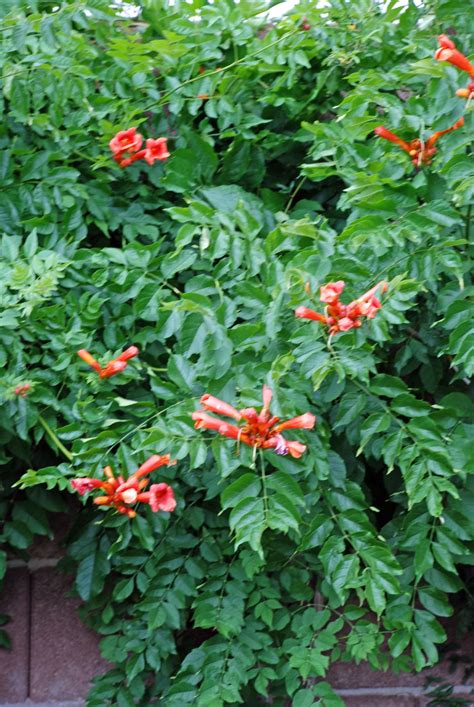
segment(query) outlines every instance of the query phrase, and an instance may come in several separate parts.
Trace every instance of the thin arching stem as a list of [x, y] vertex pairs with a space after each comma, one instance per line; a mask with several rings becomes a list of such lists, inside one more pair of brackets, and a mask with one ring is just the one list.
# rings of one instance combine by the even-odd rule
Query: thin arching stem
[[69, 461], [73, 461], [73, 455], [62, 443], [46, 421], [40, 414], [38, 420], [44, 429], [48, 436], [49, 436], [56, 446]]

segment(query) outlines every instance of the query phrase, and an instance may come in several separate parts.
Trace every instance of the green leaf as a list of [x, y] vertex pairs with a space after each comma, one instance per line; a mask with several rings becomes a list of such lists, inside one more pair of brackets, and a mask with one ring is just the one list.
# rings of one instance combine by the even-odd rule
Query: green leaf
[[291, 475], [281, 471], [277, 471], [269, 476], [266, 483], [267, 487], [274, 490], [282, 495], [286, 496], [295, 504], [304, 505], [304, 497], [300, 486]]
[[124, 579], [119, 581], [115, 586], [113, 592], [113, 597], [115, 601], [121, 602], [132, 594], [134, 587], [134, 582], [133, 578], [129, 579]]
[[453, 610], [445, 594], [436, 588], [434, 587], [426, 587], [418, 590], [418, 596], [421, 603], [427, 610], [438, 616], [452, 616]]
[[357, 455], [359, 455], [373, 436], [386, 431], [390, 427], [391, 417], [389, 413], [373, 413], [364, 421], [361, 427], [361, 432], [360, 445], [357, 451]]
[[399, 414], [410, 418], [428, 415], [431, 409], [428, 404], [421, 400], [416, 399], [413, 395], [407, 393], [398, 396], [394, 398], [391, 405], [391, 409], [395, 412]]
[[102, 590], [106, 574], [109, 572], [109, 563], [105, 551], [105, 545], [103, 540], [97, 545], [92, 545], [87, 555], [79, 563], [77, 570], [75, 585], [78, 592], [81, 598], [86, 601], [99, 594]]
[[374, 394], [386, 397], [394, 398], [408, 391], [407, 387], [401, 379], [387, 374], [378, 374], [371, 379], [370, 385], [370, 389]]
[[221, 495], [222, 508], [225, 509], [236, 506], [240, 502], [243, 500], [252, 499], [259, 495], [261, 488], [261, 483], [259, 478], [255, 474], [247, 473], [242, 475], [228, 486], [224, 490]]
[[235, 535], [235, 548], [239, 547], [241, 544], [246, 543], [262, 557], [261, 536], [266, 527], [265, 520], [263, 499], [247, 497], [236, 505], [230, 513], [229, 521], [230, 527]]

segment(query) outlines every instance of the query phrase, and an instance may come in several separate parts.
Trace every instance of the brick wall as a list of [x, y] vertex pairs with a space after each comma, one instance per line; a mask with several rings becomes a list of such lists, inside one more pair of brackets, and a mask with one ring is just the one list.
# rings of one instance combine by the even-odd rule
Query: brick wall
[[[77, 614], [78, 599], [68, 596], [69, 580], [56, 569], [58, 551], [54, 544], [46, 542], [35, 549], [34, 556], [27, 564], [16, 560], [10, 561], [3, 593], [0, 597], [0, 613], [8, 613], [12, 618], [7, 628], [12, 639], [12, 652], [0, 651], [0, 705], [29, 705], [33, 707], [77, 707], [84, 704], [91, 678], [105, 671], [108, 667], [99, 654], [96, 635], [81, 623]], [[368, 666], [342, 663], [333, 666], [328, 679], [343, 698], [348, 707], [423, 707], [428, 701], [423, 695], [424, 675], [384, 673], [370, 670]], [[462, 685], [462, 668], [453, 674], [449, 674], [447, 665], [442, 665], [427, 674], [440, 675], [455, 686], [455, 695], [473, 700], [469, 703], [474, 706], [474, 697], [468, 694], [474, 687], [474, 678], [471, 685]], [[463, 642], [461, 650], [462, 654], [474, 657], [474, 635]]]
[[55, 560], [37, 559], [29, 562], [27, 566], [10, 566], [0, 601], [0, 613], [9, 613], [11, 620], [7, 627], [12, 642], [12, 651], [1, 651], [0, 666], [0, 705], [11, 704], [25, 705], [30, 703], [51, 705], [60, 702], [69, 705], [83, 705], [92, 677], [107, 670], [107, 664], [100, 658], [96, 634], [81, 623], [76, 610], [80, 600], [68, 596], [69, 580], [54, 568]]

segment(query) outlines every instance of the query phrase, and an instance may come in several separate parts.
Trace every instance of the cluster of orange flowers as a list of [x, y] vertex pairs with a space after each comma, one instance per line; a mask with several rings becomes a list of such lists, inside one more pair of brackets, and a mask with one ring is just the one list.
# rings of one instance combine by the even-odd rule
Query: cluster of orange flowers
[[[229, 404], [207, 393], [201, 397], [200, 402], [203, 407], [204, 411], [197, 411], [192, 414], [196, 429], [207, 429], [216, 431], [221, 435], [238, 441], [254, 448], [273, 449], [277, 454], [284, 455], [289, 454], [295, 458], [299, 458], [306, 451], [306, 446], [299, 442], [286, 440], [281, 434], [284, 430], [293, 429], [313, 429], [316, 420], [315, 416], [309, 412], [282, 422], [270, 412], [270, 404], [272, 397], [272, 390], [264, 384], [263, 389], [263, 406], [259, 414], [254, 408], [246, 408], [239, 411]], [[239, 426], [209, 415], [205, 411], [209, 411], [219, 415], [232, 418], [238, 422], [244, 421], [243, 426]]]
[[141, 150], [143, 142], [143, 138], [141, 134], [137, 133], [135, 126], [126, 130], [118, 132], [108, 144], [113, 154], [113, 159], [123, 168], [128, 166], [139, 160], [144, 159], [151, 166], [156, 161], [165, 161], [170, 155], [167, 148], [167, 138], [161, 137], [157, 139], [147, 139], [145, 148]]
[[382, 126], [378, 126], [374, 131], [376, 135], [394, 143], [410, 155], [412, 162], [415, 167], [419, 168], [421, 164], [425, 164], [430, 165], [431, 159], [438, 150], [433, 146], [441, 136], [459, 128], [464, 125], [464, 119], [462, 116], [457, 122], [445, 130], [434, 132], [426, 141], [422, 141], [419, 137], [407, 142], [403, 140], [393, 133]]
[[72, 486], [81, 496], [99, 488], [103, 495], [95, 497], [93, 503], [100, 506], [113, 507], [120, 513], [124, 514], [131, 518], [136, 517], [136, 511], [131, 507], [138, 503], [143, 503], [149, 505], [153, 512], [161, 511], [172, 512], [176, 506], [173, 489], [165, 483], [152, 484], [148, 491], [143, 490], [149, 485], [149, 480], [144, 477], [163, 465], [174, 465], [176, 461], [170, 461], [170, 455], [153, 455], [125, 480], [121, 475], [115, 476], [110, 466], [104, 468], [105, 480], [87, 477], [76, 478], [71, 482]]
[[[440, 137], [465, 125], [462, 117], [451, 126], [443, 130], [433, 133], [426, 141], [416, 138], [409, 141], [404, 140], [383, 126], [378, 126], [374, 131], [376, 135], [396, 144], [404, 151], [408, 153], [414, 166], [418, 168], [423, 164], [429, 165], [436, 151], [435, 144]], [[474, 79], [474, 67], [471, 63], [461, 52], [456, 49], [454, 42], [444, 34], [437, 37], [440, 47], [435, 54], [435, 59], [448, 62], [470, 75], [471, 79]], [[474, 96], [474, 81], [471, 81], [466, 89], [458, 89], [455, 95], [470, 99]]]
[[[256, 449], [271, 449], [281, 455], [289, 454], [294, 458], [299, 458], [306, 450], [306, 445], [294, 440], [286, 440], [281, 433], [286, 430], [295, 429], [312, 429], [316, 421], [315, 416], [309, 412], [282, 422], [277, 416], [271, 414], [270, 407], [272, 392], [270, 388], [263, 385], [263, 407], [259, 413], [253, 408], [246, 408], [239, 411], [229, 404], [209, 394], [202, 395], [200, 402], [204, 409], [191, 413], [197, 429], [207, 429], [216, 431], [223, 436], [230, 438]], [[72, 488], [82, 496], [96, 490], [101, 493], [92, 500], [95, 505], [113, 508], [120, 513], [132, 518], [136, 516], [135, 506], [141, 503], [149, 506], [153, 512], [172, 512], [176, 507], [176, 501], [172, 487], [165, 483], [152, 484], [147, 491], [149, 480], [146, 476], [161, 466], [177, 464], [170, 460], [170, 454], [164, 455], [153, 455], [125, 480], [122, 475], [116, 476], [109, 465], [103, 469], [104, 479], [89, 477], [79, 477], [72, 480]], [[206, 411], [210, 411], [218, 415], [232, 418], [238, 422], [245, 422], [241, 426], [229, 423], [219, 418], [208, 415]]]
[[346, 305], [340, 302], [339, 298], [345, 287], [345, 282], [341, 280], [336, 282], [330, 282], [320, 288], [320, 301], [326, 304], [325, 315], [321, 314], [302, 305], [295, 310], [295, 317], [317, 321], [328, 326], [330, 335], [340, 332], [345, 332], [353, 328], [359, 328], [362, 323], [361, 318], [373, 319], [382, 304], [376, 296], [377, 291], [384, 292], [389, 288], [387, 282], [382, 281], [355, 300]]

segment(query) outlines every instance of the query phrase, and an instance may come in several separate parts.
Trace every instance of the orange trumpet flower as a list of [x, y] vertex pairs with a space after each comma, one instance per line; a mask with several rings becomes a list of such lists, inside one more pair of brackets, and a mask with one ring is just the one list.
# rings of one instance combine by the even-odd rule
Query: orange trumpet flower
[[109, 378], [123, 371], [127, 366], [129, 360], [139, 354], [139, 349], [135, 346], [130, 346], [117, 357], [108, 362], [104, 368], [97, 361], [87, 350], [82, 349], [77, 352], [77, 355], [96, 371], [101, 379]]
[[[270, 406], [272, 395], [271, 389], [263, 385], [263, 406], [259, 414], [254, 408], [243, 409], [239, 411], [227, 403], [208, 394], [203, 395], [200, 401], [205, 411], [195, 411], [192, 415], [196, 429], [207, 429], [216, 431], [221, 435], [238, 441], [255, 448], [274, 449], [277, 454], [285, 455], [289, 453], [293, 458], [299, 458], [306, 449], [305, 445], [296, 441], [289, 441], [283, 438], [281, 431], [288, 429], [312, 429], [316, 421], [315, 416], [309, 412], [299, 416], [283, 422], [279, 422], [279, 418], [271, 415]], [[234, 425], [207, 414], [207, 411], [233, 418], [237, 421], [245, 421], [243, 426]]]
[[455, 44], [445, 35], [439, 35], [438, 40], [440, 47], [435, 53], [435, 60], [448, 62], [460, 69], [468, 73], [474, 78], [474, 65], [468, 60], [466, 56], [456, 49]]
[[125, 482], [122, 476], [115, 476], [110, 466], [104, 468], [105, 480], [86, 477], [82, 477], [72, 480], [71, 484], [73, 489], [78, 492], [81, 496], [96, 489], [102, 489], [103, 495], [95, 497], [93, 501], [94, 505], [112, 506], [119, 512], [131, 518], [136, 517], [136, 512], [131, 506], [137, 503], [145, 503], [149, 505], [154, 513], [158, 511], [172, 512], [176, 506], [173, 489], [165, 483], [152, 484], [147, 492], [143, 490], [149, 485], [149, 479], [142, 478], [163, 465], [175, 465], [176, 461], [170, 461], [170, 455], [154, 455], [142, 464]]

